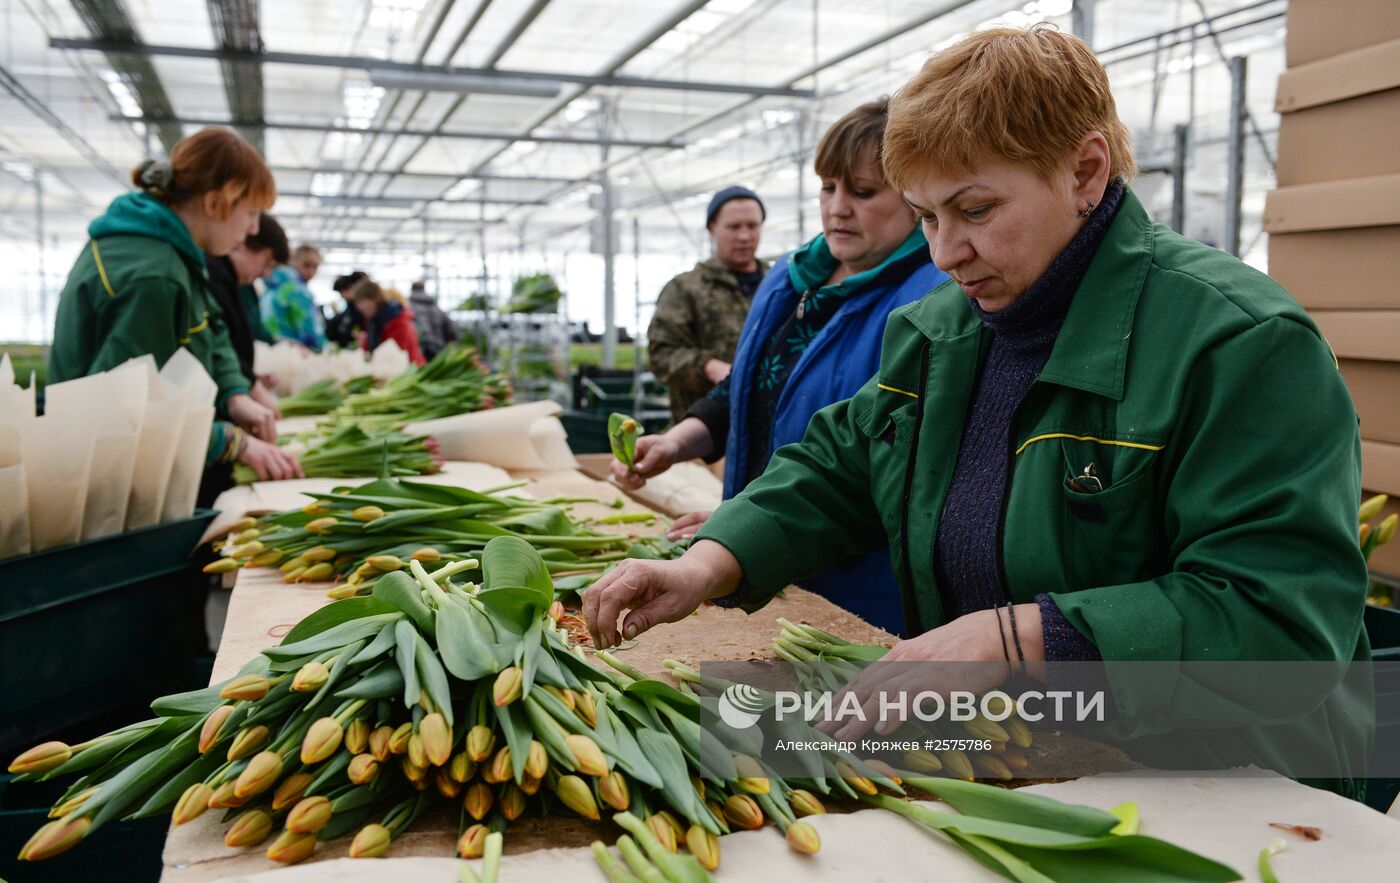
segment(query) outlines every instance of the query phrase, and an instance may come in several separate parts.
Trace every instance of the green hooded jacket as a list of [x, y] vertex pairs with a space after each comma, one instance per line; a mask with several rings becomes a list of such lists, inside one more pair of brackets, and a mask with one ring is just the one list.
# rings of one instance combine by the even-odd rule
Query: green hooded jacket
[[[1305, 311], [1276, 283], [1234, 258], [1154, 224], [1129, 192], [1078, 288], [1051, 356], [1012, 419], [1001, 537], [1003, 581], [1018, 604], [1048, 591], [1066, 618], [1101, 652], [1116, 714], [1109, 730], [1131, 754], [1212, 768], [1257, 763], [1290, 770], [1281, 745], [1308, 746], [1337, 770], [1360, 770], [1371, 748], [1374, 714], [1369, 679], [1341, 678], [1342, 663], [1371, 658], [1362, 620], [1368, 572], [1356, 538], [1361, 475], [1358, 421], [1332, 352]], [[963, 292], [951, 281], [888, 319], [878, 373], [852, 398], [816, 413], [801, 443], [780, 448], [766, 472], [716, 512], [695, 538], [716, 540], [735, 554], [745, 573], [740, 605], [752, 611], [795, 580], [877, 548], [889, 548], [912, 635], [946, 623], [933, 563], [937, 524], [959, 450], [964, 421], [992, 333], [968, 310]], [[1240, 688], [1179, 665], [1158, 667], [1159, 677], [1133, 677], [1127, 662], [1265, 661], [1337, 663], [1333, 676]], [[1093, 462], [1104, 489], [1087, 495], [1066, 484]], [[1355, 795], [1359, 783], [1343, 774], [1315, 783]]]
[[203, 256], [183, 222], [171, 209], [147, 193], [131, 192], [118, 197], [89, 227], [90, 240], [74, 264], [58, 304], [48, 370], [50, 382], [60, 382], [108, 370], [136, 356], [151, 354], [161, 366], [182, 346], [196, 356], [218, 386], [217, 408], [222, 414], [231, 395], [248, 392], [248, 381], [242, 374], [223, 323], [222, 314], [209, 291]]

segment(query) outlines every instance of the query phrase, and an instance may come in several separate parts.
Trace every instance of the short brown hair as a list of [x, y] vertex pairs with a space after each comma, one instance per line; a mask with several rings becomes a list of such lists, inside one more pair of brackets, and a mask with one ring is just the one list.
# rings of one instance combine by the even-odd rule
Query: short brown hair
[[211, 192], [219, 192], [225, 212], [246, 199], [263, 209], [271, 207], [276, 198], [275, 181], [264, 160], [253, 146], [229, 129], [211, 126], [180, 140], [171, 151], [168, 162], [169, 170], [162, 183], [154, 183], [147, 173], [148, 164], [139, 165], [132, 173], [133, 184], [171, 207]]
[[384, 289], [367, 276], [352, 285], [344, 295], [349, 301], [370, 300], [382, 305], [387, 299]]
[[244, 247], [252, 251], [271, 251], [274, 264], [286, 264], [290, 259], [289, 243], [284, 230], [271, 214], [264, 212], [260, 216], [258, 231], [244, 239]]
[[853, 185], [852, 175], [865, 150], [873, 146], [875, 153], [874, 158], [878, 168], [881, 161], [881, 146], [888, 118], [890, 100], [887, 95], [878, 99], [861, 105], [843, 116], [827, 130], [818, 144], [814, 160], [814, 168], [820, 177], [841, 179], [848, 187]]
[[1128, 128], [1119, 119], [1105, 69], [1084, 41], [1043, 24], [1026, 29], [1001, 28], [978, 32], [930, 58], [921, 71], [892, 98], [882, 151], [886, 180], [903, 190], [918, 173], [975, 171], [980, 161], [997, 158], [1031, 167], [1047, 179], [1089, 132], [1097, 130], [1107, 139], [1110, 156], [1110, 178], [1130, 179], [1136, 171]]
[[300, 257], [306, 254], [314, 254], [318, 260], [323, 260], [322, 253], [318, 247], [308, 242], [303, 242], [298, 245], [293, 253], [293, 257]]

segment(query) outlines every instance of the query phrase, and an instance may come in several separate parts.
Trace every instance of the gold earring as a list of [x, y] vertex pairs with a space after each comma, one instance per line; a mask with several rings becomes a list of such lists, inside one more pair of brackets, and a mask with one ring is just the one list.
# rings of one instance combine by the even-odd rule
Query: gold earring
[[1086, 208], [1078, 213], [1080, 217], [1087, 218], [1091, 215], [1096, 206], [1096, 202], [1089, 201]]

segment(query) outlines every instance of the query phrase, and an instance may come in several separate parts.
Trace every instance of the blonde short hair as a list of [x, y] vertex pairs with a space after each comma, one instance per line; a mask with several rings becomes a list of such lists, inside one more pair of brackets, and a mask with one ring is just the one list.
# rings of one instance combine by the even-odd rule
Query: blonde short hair
[[999, 28], [976, 33], [930, 58], [920, 72], [891, 99], [882, 152], [886, 180], [901, 190], [920, 174], [976, 171], [980, 162], [997, 158], [1030, 167], [1047, 179], [1091, 131], [1100, 131], [1107, 140], [1110, 156], [1110, 178], [1130, 179], [1136, 172], [1129, 131], [1118, 116], [1105, 69], [1085, 42], [1045, 24], [1026, 28]]

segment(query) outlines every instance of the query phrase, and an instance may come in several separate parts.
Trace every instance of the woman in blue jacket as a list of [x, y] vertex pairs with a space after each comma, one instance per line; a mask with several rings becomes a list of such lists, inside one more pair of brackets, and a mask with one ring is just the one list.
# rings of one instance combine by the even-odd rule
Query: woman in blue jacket
[[[739, 343], [732, 373], [664, 434], [639, 438], [632, 470], [615, 461], [612, 474], [623, 487], [636, 488], [677, 462], [702, 457], [711, 462], [725, 456], [724, 498], [731, 498], [763, 472], [776, 448], [800, 441], [813, 414], [827, 405], [851, 397], [877, 370], [886, 318], [893, 309], [918, 300], [948, 278], [933, 266], [925, 237], [900, 193], [884, 182], [879, 153], [888, 111], [888, 98], [860, 106], [837, 121], [819, 143], [814, 164], [821, 181], [820, 202], [823, 233], [777, 262], [759, 286]], [[804, 586], [896, 635], [905, 632], [900, 598], [887, 553], [877, 553], [831, 569], [807, 580]], [[672, 539], [693, 535], [711, 513], [699, 511], [678, 519], [671, 528]]]

